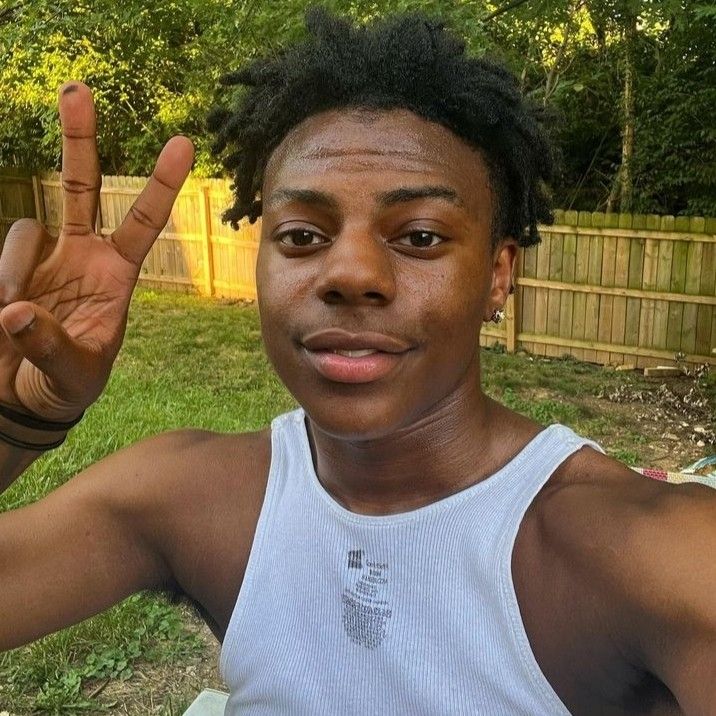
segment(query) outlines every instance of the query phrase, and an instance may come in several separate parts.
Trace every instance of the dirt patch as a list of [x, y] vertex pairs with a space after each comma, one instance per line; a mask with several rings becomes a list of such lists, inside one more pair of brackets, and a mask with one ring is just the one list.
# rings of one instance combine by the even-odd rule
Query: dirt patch
[[623, 447], [623, 437], [620, 433], [620, 427], [628, 425], [631, 431], [640, 434], [644, 440], [644, 444], [638, 452], [643, 456], [639, 467], [652, 467], [670, 471], [678, 471], [696, 460], [703, 452], [693, 441], [694, 432], [690, 424], [683, 425], [673, 420], [666, 421], [643, 409], [641, 405], [632, 403], [610, 404], [606, 400], [591, 396], [585, 396], [578, 402], [587, 409], [602, 414], [607, 406], [610, 417], [613, 422], [613, 429], [600, 435], [597, 440], [608, 452], [618, 450]]
[[186, 625], [201, 639], [202, 647], [197, 653], [180, 664], [152, 665], [136, 666], [133, 678], [125, 682], [112, 681], [101, 694], [103, 703], [112, 704], [110, 713], [126, 716], [146, 716], [150, 715], [173, 716], [181, 715], [202, 689], [211, 688], [228, 691], [221, 678], [218, 669], [220, 645], [209, 629], [188, 609], [183, 609]]
[[683, 468], [703, 455], [712, 453], [716, 447], [716, 407], [706, 386], [707, 366], [702, 366], [688, 373], [666, 380], [653, 381], [645, 387], [625, 384], [602, 392], [596, 397], [609, 401], [609, 410], [617, 414], [624, 411], [630, 423], [632, 431], [639, 430], [650, 437], [656, 453], [654, 459], [663, 463], [654, 466], [672, 470]]

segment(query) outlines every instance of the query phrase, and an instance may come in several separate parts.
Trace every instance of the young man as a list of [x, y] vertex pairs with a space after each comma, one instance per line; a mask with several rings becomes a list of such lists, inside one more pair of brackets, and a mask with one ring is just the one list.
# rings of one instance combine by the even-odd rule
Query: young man
[[[148, 439], [99, 462], [38, 503], [0, 516], [0, 649], [9, 649], [97, 613], [139, 589], [171, 590], [194, 601], [223, 645], [222, 669], [232, 692], [226, 714], [716, 714], [716, 499], [704, 486], [669, 486], [640, 477], [561, 425], [544, 428], [489, 399], [480, 389], [479, 330], [507, 301], [517, 246], [536, 242], [536, 222], [550, 218], [541, 183], [551, 170], [543, 135], [508, 74], [486, 61], [465, 58], [462, 45], [435, 25], [412, 16], [360, 30], [319, 13], [309, 19], [310, 39], [229, 79], [251, 86], [235, 115], [220, 111], [212, 120], [236, 176], [237, 201], [227, 218], [263, 215], [257, 282], [264, 340], [271, 361], [302, 407], [255, 434], [223, 435], [187, 430]], [[127, 307], [143, 258], [165, 221], [193, 158], [189, 141], [175, 137], [159, 157], [153, 177], [121, 227], [107, 240], [92, 234], [100, 180], [91, 95], [82, 84], [62, 88], [64, 224], [56, 247], [34, 221], [14, 225], [0, 259], [3, 340], [0, 346], [0, 451], [5, 485], [62, 436], [102, 390], [122, 340]]]

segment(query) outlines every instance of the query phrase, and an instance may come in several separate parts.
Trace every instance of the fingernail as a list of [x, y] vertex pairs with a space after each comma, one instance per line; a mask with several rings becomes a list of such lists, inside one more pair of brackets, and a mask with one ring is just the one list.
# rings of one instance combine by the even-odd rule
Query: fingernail
[[5, 327], [10, 334], [15, 335], [28, 328], [35, 318], [34, 310], [30, 306], [24, 305], [7, 316], [4, 322]]
[[63, 89], [61, 94], [66, 95], [74, 92], [77, 91], [78, 87], [76, 84], [67, 84]]

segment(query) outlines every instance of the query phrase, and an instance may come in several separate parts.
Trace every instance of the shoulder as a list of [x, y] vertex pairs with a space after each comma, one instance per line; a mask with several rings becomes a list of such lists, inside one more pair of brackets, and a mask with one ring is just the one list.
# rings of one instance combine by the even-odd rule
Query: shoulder
[[238, 434], [221, 434], [198, 430], [180, 430], [158, 435], [121, 450], [98, 464], [104, 474], [105, 502], [124, 531], [133, 533], [141, 540], [146, 551], [163, 566], [161, 572], [166, 575], [161, 588], [186, 597], [196, 604], [209, 624], [218, 635], [226, 628], [248, 559], [265, 492], [271, 459], [271, 434], [268, 428], [257, 432]]
[[566, 462], [540, 496], [539, 512], [543, 538], [563, 556], [569, 568], [580, 567], [594, 594], [600, 594], [608, 612], [604, 617], [624, 639], [624, 648], [635, 662], [667, 685], [687, 713], [707, 713], [707, 704], [716, 702], [716, 503], [716, 490], [697, 484], [675, 485], [648, 479], [606, 456], [586, 447]]
[[217, 530], [207, 530], [207, 524], [212, 521], [220, 523], [231, 515], [240, 522], [244, 515], [249, 523], [254, 513], [258, 514], [263, 497], [271, 458], [270, 429], [245, 434], [222, 434], [192, 429], [184, 429], [161, 434], [138, 442], [103, 459], [69, 482], [66, 487], [73, 497], [84, 494], [114, 520], [118, 526], [142, 538], [147, 548], [161, 555], [170, 568], [186, 554], [188, 544], [200, 544], [207, 535], [216, 534]]
[[244, 434], [223, 434], [193, 429], [182, 429], [153, 436], [126, 447], [107, 457], [86, 470], [81, 479], [95, 484], [97, 489], [116, 499], [131, 497], [137, 505], [145, 502], [142, 498], [160, 503], [174, 502], [192, 493], [206, 495], [225, 486], [227, 481], [248, 486], [267, 470], [270, 459], [270, 429]]

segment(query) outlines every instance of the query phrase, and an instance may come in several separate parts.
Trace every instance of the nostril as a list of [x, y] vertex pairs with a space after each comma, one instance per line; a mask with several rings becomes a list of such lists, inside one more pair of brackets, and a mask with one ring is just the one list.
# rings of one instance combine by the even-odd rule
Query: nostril
[[368, 298], [372, 300], [383, 300], [384, 298], [382, 294], [378, 292], [367, 292], [364, 294], [366, 298]]
[[324, 295], [324, 300], [330, 303], [340, 302], [343, 298], [340, 292], [335, 290], [328, 290]]

